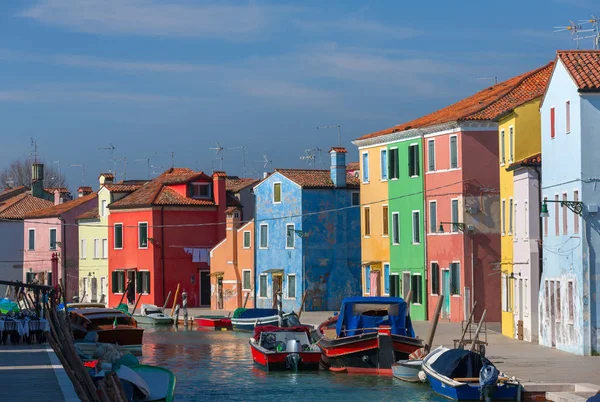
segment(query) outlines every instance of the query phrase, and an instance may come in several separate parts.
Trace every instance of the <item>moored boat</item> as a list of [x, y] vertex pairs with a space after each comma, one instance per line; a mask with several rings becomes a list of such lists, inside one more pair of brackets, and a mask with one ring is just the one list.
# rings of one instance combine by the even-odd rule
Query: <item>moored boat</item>
[[[114, 369], [122, 385], [128, 401], [161, 402], [173, 402], [175, 393], [176, 378], [172, 371], [162, 367], [146, 365], [140, 365], [130, 366], [120, 365], [114, 368]], [[93, 376], [97, 380], [103, 377], [107, 371], [103, 370]], [[108, 367], [112, 366], [108, 363]]]
[[202, 328], [216, 330], [228, 330], [232, 329], [232, 324], [231, 317], [221, 316], [194, 316], [194, 322], [198, 328]]
[[450, 399], [463, 401], [475, 400], [479, 401], [486, 395], [489, 399], [483, 400], [504, 401], [516, 401], [520, 392], [520, 385], [516, 380], [503, 377], [499, 377], [498, 371], [492, 363], [482, 355], [471, 351], [460, 349], [450, 349], [443, 347], [439, 347], [428, 354], [423, 361], [422, 368], [433, 391], [440, 395]]
[[422, 367], [422, 360], [401, 360], [391, 365], [392, 373], [394, 377], [407, 382], [419, 382], [420, 380], [418, 374]]
[[255, 363], [268, 371], [275, 370], [290, 370], [294, 371], [305, 370], [318, 370], [320, 363], [321, 350], [315, 345], [310, 343], [310, 329], [305, 326], [290, 327], [286, 328], [271, 326], [257, 326], [254, 331], [254, 337], [250, 339], [250, 344], [253, 360]]
[[343, 300], [339, 315], [328, 320], [320, 325], [318, 331], [322, 336], [318, 344], [322, 351], [322, 366], [331, 371], [355, 373], [392, 375], [392, 364], [399, 360], [406, 360], [410, 354], [423, 346], [423, 341], [415, 336], [406, 303], [402, 298], [386, 297], [351, 297]]
[[271, 325], [285, 327], [289, 327], [301, 325], [297, 315], [293, 312], [289, 313], [285, 313], [280, 317], [278, 309], [251, 308], [253, 309], [244, 309], [239, 313], [234, 312], [234, 317], [231, 318], [232, 327], [234, 331], [249, 332], [253, 332], [256, 326], [267, 325]]
[[142, 304], [141, 310], [141, 314], [134, 314], [133, 316], [137, 322], [141, 324], [158, 325], [173, 325], [173, 318], [164, 313], [162, 309], [154, 305], [150, 304]]

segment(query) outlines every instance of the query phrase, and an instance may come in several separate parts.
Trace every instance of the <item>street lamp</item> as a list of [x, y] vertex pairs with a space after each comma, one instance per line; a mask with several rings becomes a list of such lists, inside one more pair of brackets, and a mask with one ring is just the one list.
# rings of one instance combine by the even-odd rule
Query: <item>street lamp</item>
[[469, 233], [469, 234], [473, 232], [473, 226], [460, 222], [440, 222], [440, 224], [438, 232], [440, 233], [444, 233], [444, 230], [443, 225], [446, 224], [451, 225], [457, 229], [459, 231], [464, 233], [465, 232]]
[[564, 201], [548, 200], [544, 200], [541, 207], [540, 216], [541, 218], [545, 218], [549, 217], [549, 215], [547, 203], [551, 202], [554, 203], [560, 203], [560, 207], [566, 207], [572, 211], [580, 216], [582, 215], [582, 209], [583, 203], [580, 201]]

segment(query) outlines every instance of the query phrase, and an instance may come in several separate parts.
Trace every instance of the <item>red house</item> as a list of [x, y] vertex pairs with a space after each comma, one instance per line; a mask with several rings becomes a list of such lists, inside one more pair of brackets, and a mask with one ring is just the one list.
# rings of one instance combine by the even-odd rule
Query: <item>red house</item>
[[136, 297], [142, 294], [140, 303], [163, 305], [168, 293], [173, 292], [167, 304], [172, 305], [177, 285], [187, 292], [189, 307], [210, 306], [210, 281], [209, 250], [225, 237], [225, 212], [228, 205], [239, 206], [239, 202], [226, 194], [226, 173], [216, 172], [211, 176], [185, 168], [171, 168], [155, 179], [129, 195], [109, 205], [109, 305], [116, 306], [121, 299], [129, 279], [134, 285]]

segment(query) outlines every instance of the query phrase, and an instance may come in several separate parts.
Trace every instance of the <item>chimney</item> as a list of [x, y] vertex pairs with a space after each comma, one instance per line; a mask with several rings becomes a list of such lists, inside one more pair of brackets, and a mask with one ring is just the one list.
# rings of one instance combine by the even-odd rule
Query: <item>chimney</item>
[[330, 174], [331, 179], [333, 182], [335, 188], [341, 188], [346, 187], [346, 179], [347, 175], [346, 168], [346, 156], [347, 150], [342, 147], [332, 147], [330, 151], [329, 151], [331, 159]]
[[78, 188], [78, 196], [79, 198], [83, 197], [92, 193], [92, 191], [93, 191], [91, 187], [83, 186]]
[[264, 173], [263, 171], [263, 179], [266, 179], [268, 177], [269, 173], [265, 171]]
[[110, 173], [101, 173], [99, 176], [99, 182], [100, 186], [104, 185], [105, 184], [112, 184], [114, 180], [114, 174]]
[[[218, 212], [218, 221], [222, 222], [222, 219], [225, 219], [225, 212], [227, 208], [226, 181], [227, 176], [225, 172], [219, 171], [214, 171], [212, 175], [213, 183], [213, 195], [215, 204], [217, 204]], [[219, 230], [220, 235], [219, 238], [225, 237], [224, 230]], [[222, 225], [217, 225], [223, 229]]]
[[44, 165], [36, 163], [32, 165], [32, 186], [31, 190], [33, 196], [40, 198], [45, 198], [43, 181], [44, 173]]
[[63, 201], [61, 196], [60, 191], [59, 189], [55, 189], [54, 192], [54, 205], [58, 205], [62, 203]]

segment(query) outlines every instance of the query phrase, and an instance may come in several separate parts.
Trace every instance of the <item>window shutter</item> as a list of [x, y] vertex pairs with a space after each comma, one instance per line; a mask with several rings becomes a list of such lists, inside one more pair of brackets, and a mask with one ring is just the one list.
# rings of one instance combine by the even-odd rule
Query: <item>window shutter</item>
[[555, 110], [554, 108], [550, 108], [550, 132], [551, 138], [555, 138]]
[[119, 273], [118, 271], [114, 271], [111, 273], [112, 279], [111, 289], [112, 293], [118, 293], [118, 283]]
[[146, 272], [144, 276], [144, 288], [145, 292], [149, 294], [150, 292], [150, 272]]
[[419, 147], [420, 146], [416, 145], [412, 147], [413, 149], [413, 167], [414, 171], [413, 174], [417, 176], [420, 174], [419, 163]]
[[139, 271], [137, 271], [136, 274], [136, 293], [138, 293], [138, 294], [143, 292], [143, 273]]

